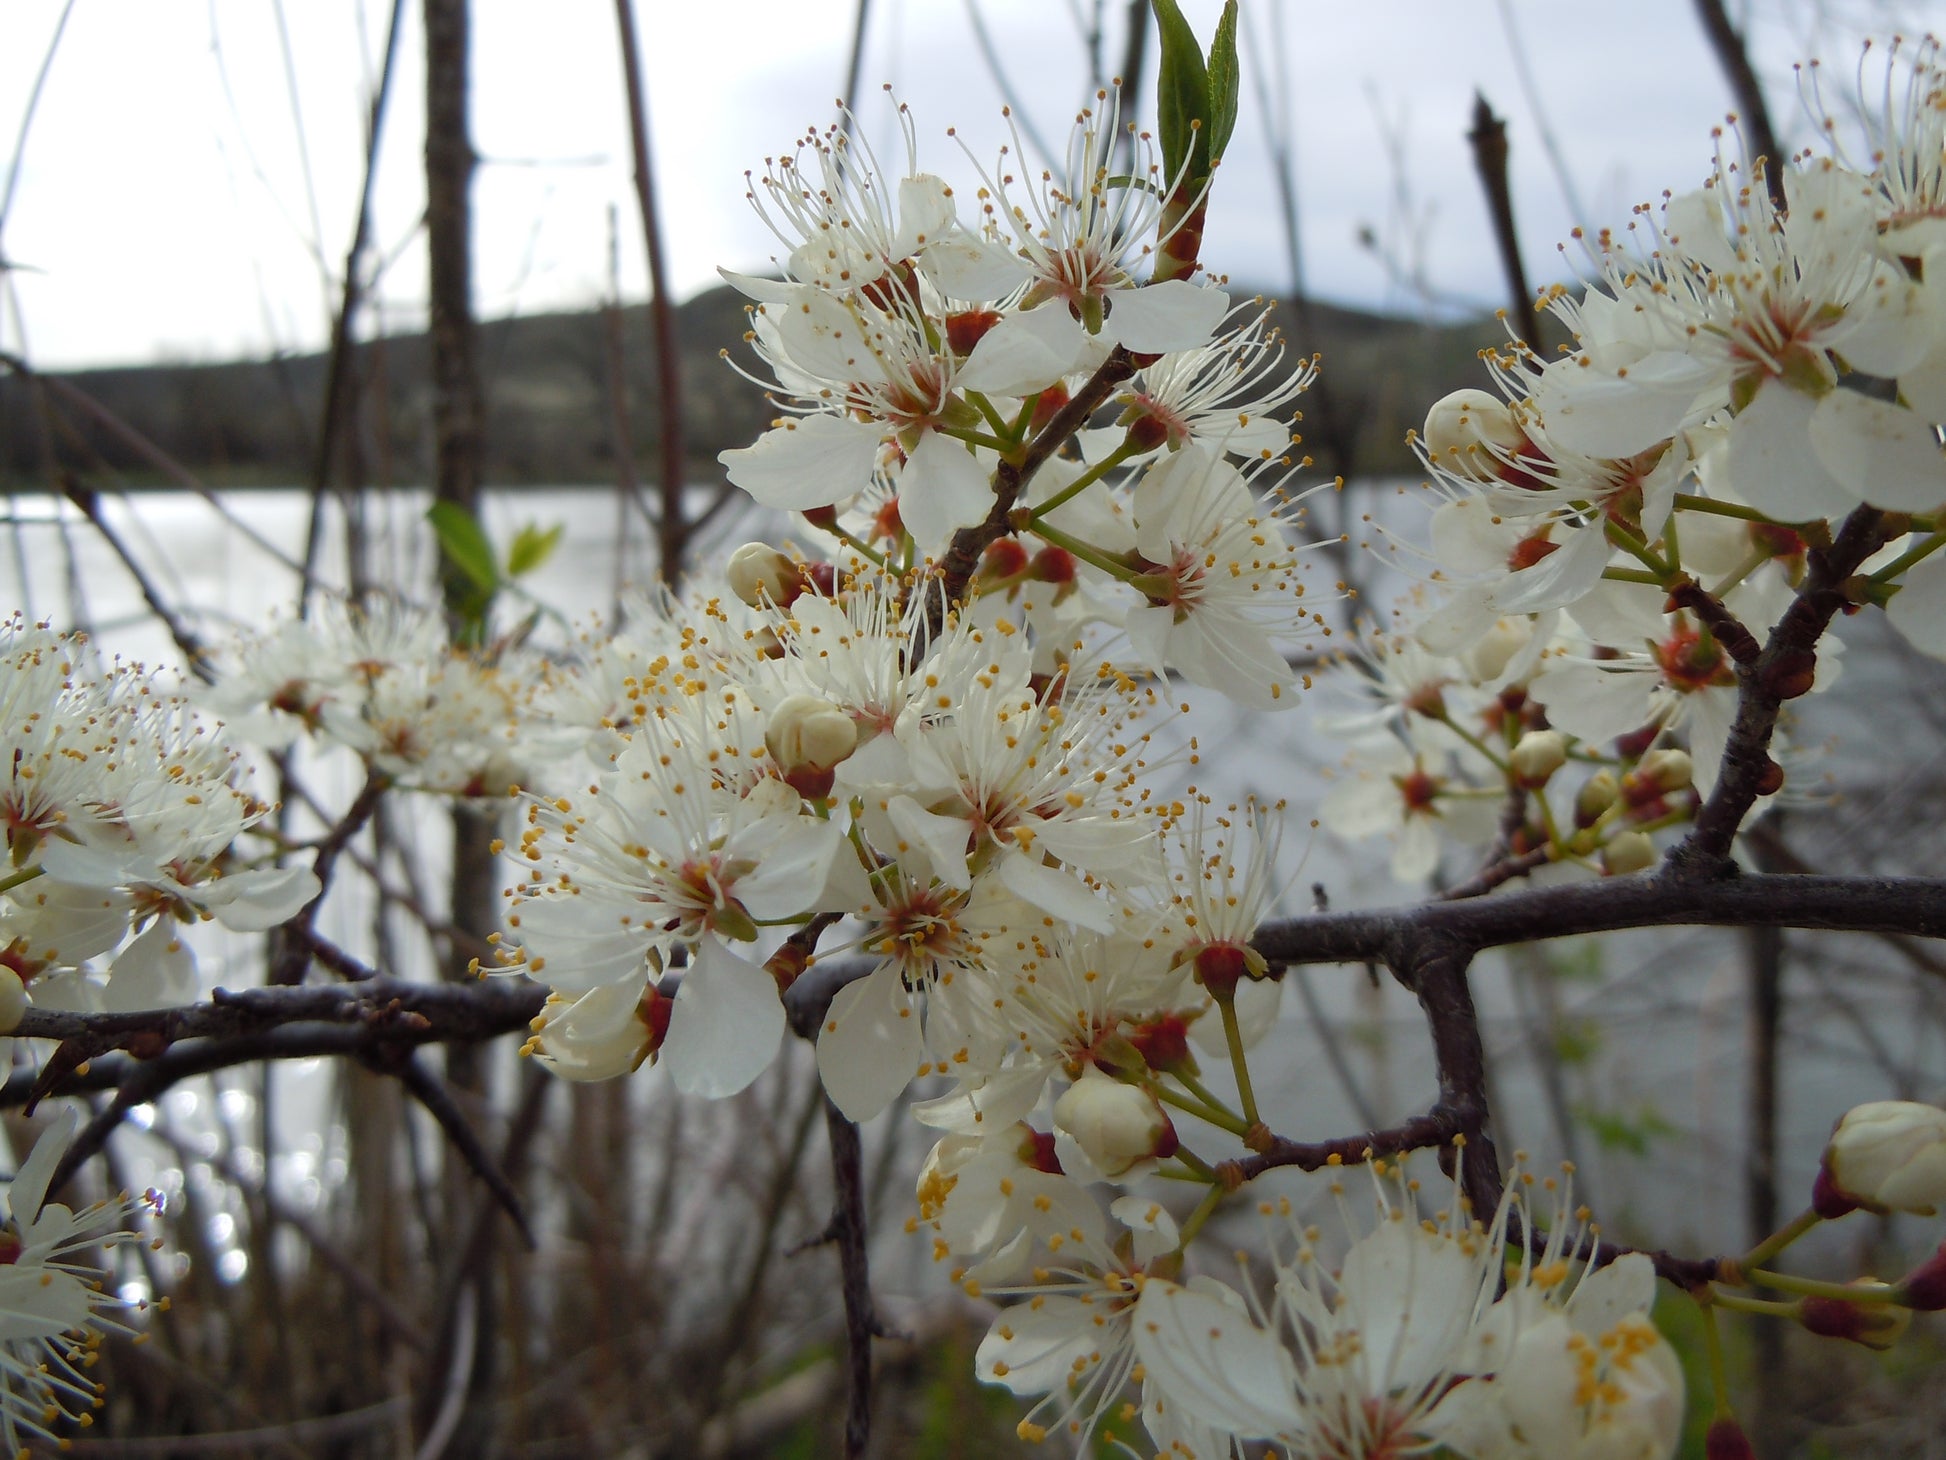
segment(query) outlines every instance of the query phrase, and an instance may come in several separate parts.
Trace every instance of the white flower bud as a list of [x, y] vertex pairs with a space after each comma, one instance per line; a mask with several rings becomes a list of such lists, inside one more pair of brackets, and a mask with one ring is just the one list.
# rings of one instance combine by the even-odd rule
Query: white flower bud
[[1458, 390], [1440, 399], [1428, 410], [1423, 437], [1426, 448], [1437, 462], [1483, 481], [1496, 477], [1498, 461], [1486, 445], [1511, 453], [1522, 446], [1526, 436], [1507, 404], [1496, 396], [1480, 389]]
[[1054, 1105], [1053, 1118], [1056, 1129], [1069, 1137], [1102, 1175], [1112, 1179], [1128, 1173], [1138, 1162], [1172, 1153], [1176, 1145], [1173, 1126], [1157, 1101], [1143, 1089], [1117, 1081], [1091, 1065]]
[[770, 715], [764, 741], [773, 759], [786, 773], [802, 770], [828, 771], [851, 755], [858, 745], [857, 724], [841, 709], [818, 696], [792, 695], [777, 704]]
[[1617, 836], [1603, 849], [1602, 860], [1605, 872], [1609, 875], [1626, 875], [1647, 870], [1655, 865], [1659, 855], [1650, 836], [1640, 831], [1626, 831]]
[[1576, 819], [1579, 826], [1587, 827], [1597, 821], [1618, 799], [1620, 792], [1618, 779], [1611, 770], [1604, 768], [1591, 775], [1576, 795]]
[[1566, 740], [1560, 733], [1552, 730], [1536, 730], [1525, 733], [1510, 753], [1509, 764], [1518, 784], [1530, 790], [1541, 788], [1566, 761]]
[[1530, 644], [1532, 637], [1532, 620], [1524, 618], [1498, 618], [1463, 656], [1463, 661], [1476, 683], [1485, 684], [1497, 679], [1518, 654]]
[[1666, 748], [1651, 751], [1643, 757], [1637, 768], [1637, 774], [1666, 794], [1687, 788], [1693, 781], [1693, 762], [1688, 752], [1677, 748]]
[[761, 607], [767, 601], [782, 605], [794, 597], [802, 582], [796, 562], [780, 550], [763, 542], [750, 542], [741, 546], [731, 555], [725, 570], [726, 582], [738, 599], [753, 607]]
[[1822, 1173], [1836, 1192], [1857, 1205], [1879, 1212], [1894, 1210], [1932, 1217], [1946, 1201], [1946, 1110], [1916, 1102], [1884, 1101], [1862, 1104], [1845, 1113], [1822, 1155]]
[[12, 968], [0, 964], [0, 1035], [10, 1034], [18, 1027], [28, 1006], [28, 996], [23, 981]]

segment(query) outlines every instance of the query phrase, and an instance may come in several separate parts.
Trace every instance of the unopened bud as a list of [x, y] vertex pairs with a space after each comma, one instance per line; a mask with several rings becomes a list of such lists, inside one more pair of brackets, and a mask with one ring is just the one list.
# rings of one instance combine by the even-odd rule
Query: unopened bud
[[1647, 870], [1656, 864], [1659, 857], [1653, 841], [1645, 832], [1626, 831], [1612, 839], [1602, 851], [1603, 870], [1610, 876], [1628, 875]]
[[25, 985], [19, 975], [13, 968], [0, 963], [0, 1035], [9, 1034], [18, 1027], [28, 1006], [28, 997]]
[[1489, 447], [1511, 454], [1525, 443], [1525, 434], [1505, 402], [1488, 392], [1470, 388], [1456, 391], [1435, 402], [1428, 412], [1423, 435], [1425, 446], [1436, 462], [1480, 481], [1498, 478], [1502, 464]]
[[1101, 1174], [1111, 1179], [1127, 1173], [1139, 1163], [1172, 1155], [1177, 1143], [1173, 1126], [1155, 1098], [1138, 1087], [1117, 1081], [1091, 1065], [1054, 1105], [1053, 1116], [1056, 1128], [1068, 1136]]
[[1525, 733], [1510, 752], [1509, 765], [1516, 781], [1523, 789], [1534, 790], [1541, 788], [1566, 761], [1566, 740], [1560, 733], [1552, 730], [1539, 730]]
[[1835, 1297], [1811, 1296], [1801, 1300], [1797, 1319], [1805, 1329], [1820, 1336], [1844, 1339], [1878, 1351], [1884, 1351], [1894, 1347], [1911, 1323], [1911, 1310], [1888, 1303], [1856, 1303]]
[[762, 607], [766, 601], [782, 607], [791, 602], [803, 588], [803, 580], [796, 561], [775, 547], [761, 542], [749, 542], [736, 549], [729, 559], [725, 574], [730, 591], [740, 600], [753, 607]]
[[1619, 783], [1613, 772], [1605, 768], [1592, 775], [1577, 792], [1575, 804], [1576, 826], [1583, 828], [1593, 825], [1616, 801], [1620, 793]]
[[850, 756], [857, 747], [858, 733], [856, 723], [841, 708], [818, 696], [792, 695], [777, 703], [770, 715], [764, 741], [774, 761], [787, 772], [802, 768], [831, 769]]
[[1658, 792], [1665, 794], [1681, 790], [1689, 786], [1693, 779], [1693, 762], [1688, 752], [1678, 748], [1663, 748], [1648, 752], [1639, 763], [1635, 773], [1654, 786]]
[[1855, 1206], [1878, 1212], [1899, 1211], [1931, 1217], [1946, 1200], [1946, 1110], [1912, 1101], [1879, 1101], [1856, 1106], [1841, 1119], [1823, 1153], [1814, 1201], [1820, 1215], [1842, 1214]]

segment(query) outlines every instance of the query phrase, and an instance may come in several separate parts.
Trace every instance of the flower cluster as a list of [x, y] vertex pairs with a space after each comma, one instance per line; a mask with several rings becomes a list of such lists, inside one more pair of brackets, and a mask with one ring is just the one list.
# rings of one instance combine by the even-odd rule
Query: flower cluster
[[104, 1290], [104, 1272], [90, 1255], [145, 1239], [130, 1224], [157, 1205], [153, 1193], [134, 1199], [125, 1194], [76, 1210], [47, 1200], [49, 1183], [72, 1136], [76, 1119], [71, 1111], [44, 1131], [6, 1189], [10, 1222], [0, 1234], [0, 1310], [6, 1321], [0, 1336], [0, 1434], [10, 1455], [28, 1455], [27, 1440], [44, 1440], [66, 1449], [51, 1427], [68, 1417], [87, 1427], [101, 1402], [101, 1385], [87, 1374], [107, 1333], [143, 1337], [120, 1314], [148, 1307], [147, 1303], [125, 1301]]
[[[1326, 817], [1348, 836], [1395, 830], [1397, 875], [1423, 878], [1436, 862], [1438, 828], [1463, 841], [1487, 838], [1475, 797], [1502, 803], [1500, 852], [1540, 863], [1638, 870], [1656, 859], [1642, 833], [1687, 821], [1692, 802], [1712, 796], [1744, 686], [1784, 704], [1833, 682], [1836, 648], [1805, 637], [1812, 558], [1844, 540], [1838, 581], [1814, 585], [1847, 612], [1877, 605], [1921, 651], [1939, 654], [1937, 605], [1946, 589], [1946, 460], [1937, 434], [1946, 401], [1934, 378], [1946, 356], [1938, 209], [1946, 200], [1945, 74], [1929, 44], [1890, 59], [1911, 74], [1874, 124], [1868, 168], [1808, 153], [1787, 165], [1719, 156], [1707, 183], [1586, 242], [1595, 278], [1582, 292], [1554, 287], [1540, 301], [1572, 332], [1573, 345], [1546, 362], [1521, 341], [1488, 357], [1494, 390], [1464, 389], [1434, 404], [1415, 443], [1438, 497], [1429, 549], [1437, 592], [1404, 645], [1383, 645], [1366, 677], [1381, 706]], [[1788, 721], [1769, 744], [1759, 794], [1805, 790], [1788, 757]], [[1549, 779], [1565, 759], [1588, 769], [1575, 783]]]
[[[1254, 706], [1288, 705], [1296, 680], [1282, 649], [1307, 628], [1292, 504], [1252, 489], [1256, 474], [1286, 464], [1291, 432], [1277, 414], [1312, 380], [1313, 364], [1290, 366], [1260, 304], [1237, 305], [1209, 280], [1135, 277], [1137, 264], [1156, 247], [1162, 202], [1172, 188], [1145, 134], [1124, 137], [1106, 93], [1078, 117], [1064, 175], [1023, 184], [1012, 147], [983, 178], [969, 222], [951, 185], [919, 168], [909, 120], [905, 171], [890, 177], [843, 131], [810, 136], [752, 187], [752, 199], [785, 246], [781, 281], [726, 275], [754, 300], [750, 341], [786, 414], [752, 446], [723, 453], [730, 479], [765, 506], [795, 511], [875, 563], [912, 567], [929, 557], [949, 560], [956, 533], [983, 527], [978, 590], [1019, 610], [1057, 646], [1088, 621], [1119, 623], [1143, 666], [1178, 673]], [[1118, 139], [1134, 148], [1133, 177], [1110, 168]], [[1119, 408], [1113, 426], [1092, 425], [1101, 405]]]
[[261, 931], [281, 922], [317, 895], [321, 887], [310, 870], [247, 855], [239, 841], [272, 809], [249, 792], [234, 755], [183, 698], [136, 665], [116, 665], [94, 673], [85, 641], [15, 620], [0, 626], [0, 819], [6, 834], [7, 861], [0, 897], [0, 1026], [11, 1031], [28, 999], [51, 1008], [134, 1010], [191, 1002], [202, 992], [182, 927], [210, 917], [237, 931]]

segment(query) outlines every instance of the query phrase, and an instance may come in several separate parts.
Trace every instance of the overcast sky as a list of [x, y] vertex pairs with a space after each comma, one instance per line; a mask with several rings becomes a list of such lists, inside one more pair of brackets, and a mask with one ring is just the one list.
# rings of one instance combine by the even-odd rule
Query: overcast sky
[[[168, 358], [202, 360], [318, 348], [356, 213], [364, 126], [391, 0], [73, 0], [13, 183], [0, 252], [14, 267], [0, 312], [0, 348], [21, 349], [44, 368]], [[1511, 124], [1516, 202], [1530, 274], [1537, 282], [1565, 272], [1555, 247], [1574, 223], [1623, 221], [1630, 203], [1700, 182], [1729, 96], [1686, 0], [1600, 5], [1584, 0], [1368, 0], [1362, 4], [1245, 0], [1246, 39], [1295, 135], [1304, 264], [1311, 289], [1330, 298], [1403, 309], [1504, 303], [1464, 135], [1476, 87]], [[621, 207], [623, 295], [643, 298], [646, 274], [630, 189], [626, 115], [610, 0], [476, 0], [474, 43], [478, 308], [487, 316], [592, 305], [606, 288], [609, 207]], [[714, 283], [716, 266], [763, 269], [774, 243], [744, 202], [743, 173], [829, 118], [843, 82], [856, 0], [637, 0], [668, 253], [679, 297]], [[858, 107], [865, 131], [887, 159], [901, 155], [880, 84], [890, 82], [916, 115], [923, 168], [970, 177], [949, 125], [984, 159], [1006, 139], [999, 86], [981, 54], [965, 0], [874, 0]], [[385, 324], [410, 328], [423, 315], [422, 46], [417, 5], [407, 0], [399, 71], [377, 174], [376, 243], [389, 262], [380, 290]], [[979, 0], [978, 11], [1033, 129], [1059, 143], [1088, 87], [1088, 58], [1079, 23], [1096, 0]], [[1790, 62], [1814, 54], [1849, 76], [1859, 34], [1946, 23], [1940, 5], [1754, 0], [1740, 9], [1787, 138], [1805, 137]], [[1236, 138], [1221, 174], [1203, 259], [1245, 283], [1282, 288], [1289, 275], [1250, 60]], [[0, 193], [10, 172], [28, 98], [68, 0], [7, 0], [0, 8]], [[1220, 0], [1181, 0], [1199, 34], [1208, 35]], [[1122, 0], [1111, 0], [1105, 56], [1119, 56]], [[1541, 141], [1544, 124], [1566, 168], [1566, 186]], [[1382, 240], [1391, 265], [1357, 240], [1366, 227]], [[1425, 290], [1402, 285], [1395, 269], [1420, 271]], [[1288, 89], [1274, 82], [1280, 34]]]

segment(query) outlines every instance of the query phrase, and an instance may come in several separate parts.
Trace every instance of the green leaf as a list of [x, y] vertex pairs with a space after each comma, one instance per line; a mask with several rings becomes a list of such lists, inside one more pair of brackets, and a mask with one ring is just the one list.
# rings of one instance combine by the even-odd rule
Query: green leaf
[[545, 530], [534, 523], [528, 523], [519, 528], [509, 546], [505, 571], [509, 578], [517, 578], [537, 569], [551, 557], [563, 538], [565, 523], [557, 523]]
[[490, 593], [500, 585], [502, 578], [491, 542], [477, 519], [463, 507], [451, 502], [435, 502], [428, 510], [427, 516], [445, 557], [482, 591]]
[[1220, 160], [1234, 129], [1237, 116], [1240, 73], [1237, 49], [1237, 30], [1238, 12], [1236, 0], [1227, 0], [1212, 41], [1209, 53], [1207, 86], [1210, 114], [1207, 130], [1207, 148], [1212, 161]]
[[[1150, 0], [1158, 25], [1160, 53], [1157, 81], [1158, 136], [1162, 147], [1165, 176], [1173, 179], [1193, 154], [1187, 182], [1196, 187], [1208, 173], [1208, 128], [1210, 89], [1201, 46], [1174, 0]], [[1200, 129], [1191, 125], [1196, 120], [1204, 123]]]

